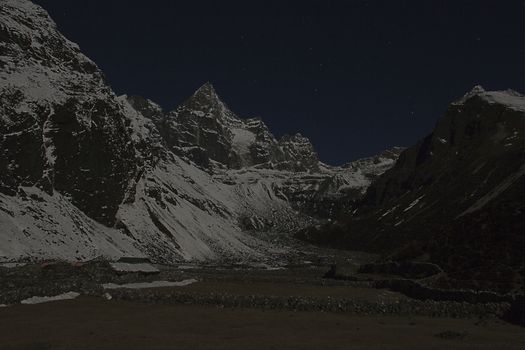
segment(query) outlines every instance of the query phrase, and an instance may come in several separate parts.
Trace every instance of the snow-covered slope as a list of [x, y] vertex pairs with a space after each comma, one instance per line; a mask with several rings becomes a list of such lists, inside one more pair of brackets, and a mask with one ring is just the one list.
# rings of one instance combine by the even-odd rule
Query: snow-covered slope
[[[138, 158], [145, 160], [141, 168], [140, 175], [117, 214], [117, 226], [138, 240], [146, 253], [154, 259], [165, 261], [184, 259], [217, 259], [227, 257], [231, 259], [265, 259], [264, 252], [272, 248], [265, 243], [257, 240], [243, 232], [247, 229], [255, 230], [268, 229], [287, 232], [311, 223], [313, 219], [306, 215], [297, 212], [283, 196], [278, 196], [275, 185], [278, 172], [265, 169], [251, 177], [242, 175], [251, 171], [246, 169], [238, 170], [216, 165], [211, 170], [169, 151], [169, 146], [164, 149], [152, 122], [141, 112], [152, 108], [133, 108], [129, 98], [122, 97], [120, 100], [127, 111], [126, 116], [131, 120], [133, 141], [145, 147], [137, 147]], [[273, 172], [269, 178], [264, 176], [268, 172]]]
[[77, 46], [63, 37], [45, 11], [27, 0], [0, 0], [0, 259], [37, 258], [89, 259], [99, 255], [114, 258], [125, 255], [146, 255], [154, 261], [229, 259], [267, 259], [279, 248], [255, 238], [246, 232], [266, 230], [285, 234], [319, 221], [332, 219], [364, 193], [372, 178], [393, 165], [395, 157], [380, 157], [373, 161], [365, 160], [346, 167], [330, 167], [320, 162], [310, 141], [299, 134], [276, 139], [260, 118], [240, 119], [220, 99], [211, 84], [205, 84], [177, 109], [167, 112], [150, 100], [137, 96], [115, 96], [97, 66], [82, 54]]
[[90, 260], [99, 257], [114, 259], [123, 256], [144, 256], [135, 241], [118, 230], [106, 227], [89, 218], [69, 201], [58, 193], [50, 195], [35, 187], [19, 187], [17, 196], [10, 196], [0, 193], [0, 261], [4, 260], [29, 258], [38, 259]]

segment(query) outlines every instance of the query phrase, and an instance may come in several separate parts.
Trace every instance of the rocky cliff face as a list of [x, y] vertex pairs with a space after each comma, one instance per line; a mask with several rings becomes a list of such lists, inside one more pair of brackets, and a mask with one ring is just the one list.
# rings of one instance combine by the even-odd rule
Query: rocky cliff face
[[525, 189], [525, 97], [513, 91], [488, 92], [477, 86], [459, 101], [452, 103], [431, 134], [401, 154], [395, 166], [380, 177], [368, 189], [362, 205], [354, 218], [342, 225], [327, 227], [323, 230], [303, 233], [312, 239], [338, 245], [383, 251], [397, 258], [419, 258], [430, 259], [443, 265], [449, 273], [462, 280], [499, 280], [508, 286], [523, 278], [525, 262], [521, 253], [525, 247], [525, 203], [519, 199]]
[[66, 39], [57, 31], [54, 23], [43, 9], [27, 1], [4, 0], [0, 4], [0, 240], [0, 255], [45, 257], [49, 256], [89, 258], [98, 255], [116, 255], [124, 252], [140, 254], [128, 238], [101, 225], [112, 225], [117, 211], [135, 171], [135, 157], [134, 148], [127, 130], [126, 121], [111, 89], [105, 84], [103, 75], [94, 63], [83, 55], [77, 46]]
[[370, 173], [382, 172], [394, 162], [381, 156], [377, 163], [366, 162], [345, 168], [328, 166], [321, 163], [308, 139], [298, 134], [277, 140], [260, 118], [243, 119], [236, 116], [220, 99], [211, 84], [205, 84], [177, 109], [167, 112], [150, 100], [137, 96], [115, 96], [98, 67], [80, 52], [78, 46], [64, 38], [43, 9], [25, 0], [1, 0], [0, 8], [0, 259], [41, 258], [87, 259], [99, 256], [146, 255], [155, 261], [225, 259], [265, 259], [275, 248], [245, 232], [267, 230], [285, 234], [336, 216], [337, 203], [353, 203], [370, 183]]
[[80, 52], [78, 46], [65, 39], [56, 29], [55, 25], [43, 9], [26, 1], [6, 1], [1, 2], [0, 20], [0, 144], [0, 187], [3, 193], [14, 195], [19, 186], [38, 186], [50, 194], [55, 190], [70, 198], [72, 203], [92, 218], [105, 224], [113, 224], [115, 214], [134, 171], [134, 151], [120, 107], [97, 66]]
[[173, 152], [194, 162], [199, 166], [206, 168], [220, 166], [236, 169], [252, 166], [298, 171], [318, 170], [318, 157], [310, 141], [299, 134], [292, 136], [285, 136], [279, 141], [274, 137], [262, 120], [255, 118], [242, 119], [236, 116], [219, 97], [211, 83], [206, 83], [201, 87], [179, 107], [173, 111], [160, 116], [154, 114], [153, 119], [168, 145]]
[[396, 203], [399, 207], [383, 217], [385, 221], [395, 224], [396, 216], [401, 219], [400, 213], [411, 213], [403, 215], [407, 220], [398, 224], [399, 229], [412, 226], [411, 221], [422, 216], [427, 223], [430, 217], [434, 217], [436, 209], [440, 211], [439, 218], [454, 221], [482, 209], [493, 200], [500, 196], [505, 196], [507, 191], [519, 182], [524, 173], [523, 171], [525, 143], [522, 135], [525, 131], [525, 97], [513, 91], [486, 92], [481, 87], [477, 87], [458, 102], [453, 103], [430, 135], [403, 153], [395, 167], [382, 177], [368, 190], [365, 202], [372, 208]]

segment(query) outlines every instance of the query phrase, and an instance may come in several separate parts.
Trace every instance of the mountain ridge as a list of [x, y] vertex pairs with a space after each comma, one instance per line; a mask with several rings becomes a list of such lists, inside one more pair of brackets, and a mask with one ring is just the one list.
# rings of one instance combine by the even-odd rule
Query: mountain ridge
[[205, 84], [175, 110], [166, 112], [156, 103], [138, 96], [117, 96], [106, 83], [102, 71], [72, 43], [59, 33], [54, 22], [42, 8], [25, 0], [5, 0], [0, 5], [0, 102], [0, 146], [3, 154], [0, 160], [0, 256], [9, 260], [58, 258], [68, 260], [84, 260], [102, 256], [114, 259], [124, 255], [147, 256], [153, 261], [167, 263], [185, 260], [267, 260], [284, 253], [283, 248], [255, 237], [252, 232], [271, 232], [285, 236], [300, 228], [334, 218], [360, 198], [372, 180], [370, 174], [382, 171], [394, 163], [386, 158], [351, 169], [326, 166], [320, 162], [310, 141], [298, 135], [277, 140], [260, 118], [240, 119], [221, 101], [211, 84]]

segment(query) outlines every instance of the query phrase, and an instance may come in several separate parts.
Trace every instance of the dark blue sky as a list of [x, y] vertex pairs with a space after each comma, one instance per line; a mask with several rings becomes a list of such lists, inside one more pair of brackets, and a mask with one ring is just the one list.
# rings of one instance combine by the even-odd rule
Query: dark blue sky
[[230, 1], [37, 0], [49, 12], [65, 35], [80, 45], [81, 49], [101, 67], [116, 92], [141, 95], [152, 99], [168, 110], [177, 106], [205, 81], [211, 81], [227, 104], [241, 117], [260, 116], [276, 135], [300, 132], [312, 140], [323, 161], [334, 165], [372, 154], [394, 145], [409, 146], [429, 132], [448, 104], [479, 83], [487, 89], [514, 89], [525, 93], [525, 1], [416, 0], [376, 1], [278, 1], [272, 0]]

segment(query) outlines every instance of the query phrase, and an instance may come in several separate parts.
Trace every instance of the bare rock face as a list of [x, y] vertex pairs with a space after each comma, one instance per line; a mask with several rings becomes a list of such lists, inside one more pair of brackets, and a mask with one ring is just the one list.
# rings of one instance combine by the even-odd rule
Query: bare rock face
[[315, 171], [319, 169], [319, 159], [309, 140], [299, 134], [292, 136], [285, 136], [279, 141], [275, 138], [261, 119], [256, 118], [242, 119], [236, 116], [219, 97], [211, 83], [206, 83], [178, 108], [160, 117], [155, 113], [152, 118], [172, 151], [181, 156], [186, 157], [202, 167], [207, 168], [216, 163], [228, 168], [237, 169], [249, 166], [257, 166], [265, 168], [276, 168], [281, 170], [302, 171]]
[[197, 90], [190, 98], [174, 111], [166, 114], [161, 122], [157, 125], [172, 151], [181, 155], [188, 155], [192, 160], [196, 160], [198, 164], [204, 166], [209, 164], [209, 158], [228, 166], [233, 158], [230, 153], [232, 136], [228, 126], [237, 122], [237, 118], [219, 98], [211, 84], [207, 83]]
[[80, 52], [77, 46], [63, 37], [45, 11], [28, 1], [2, 1], [0, 9], [0, 59], [2, 68], [0, 72], [0, 147], [2, 154], [0, 162], [0, 190], [7, 194], [16, 194], [18, 186], [39, 186], [50, 194], [55, 190], [67, 197], [90, 217], [106, 224], [111, 224], [134, 169], [134, 152], [120, 108], [97, 66]]
[[296, 134], [292, 136], [287, 135], [283, 136], [279, 142], [279, 145], [283, 151], [284, 155], [284, 161], [278, 164], [278, 167], [284, 169], [289, 169], [295, 171], [319, 171], [319, 160], [317, 154], [308, 138], [305, 137], [300, 134]]

